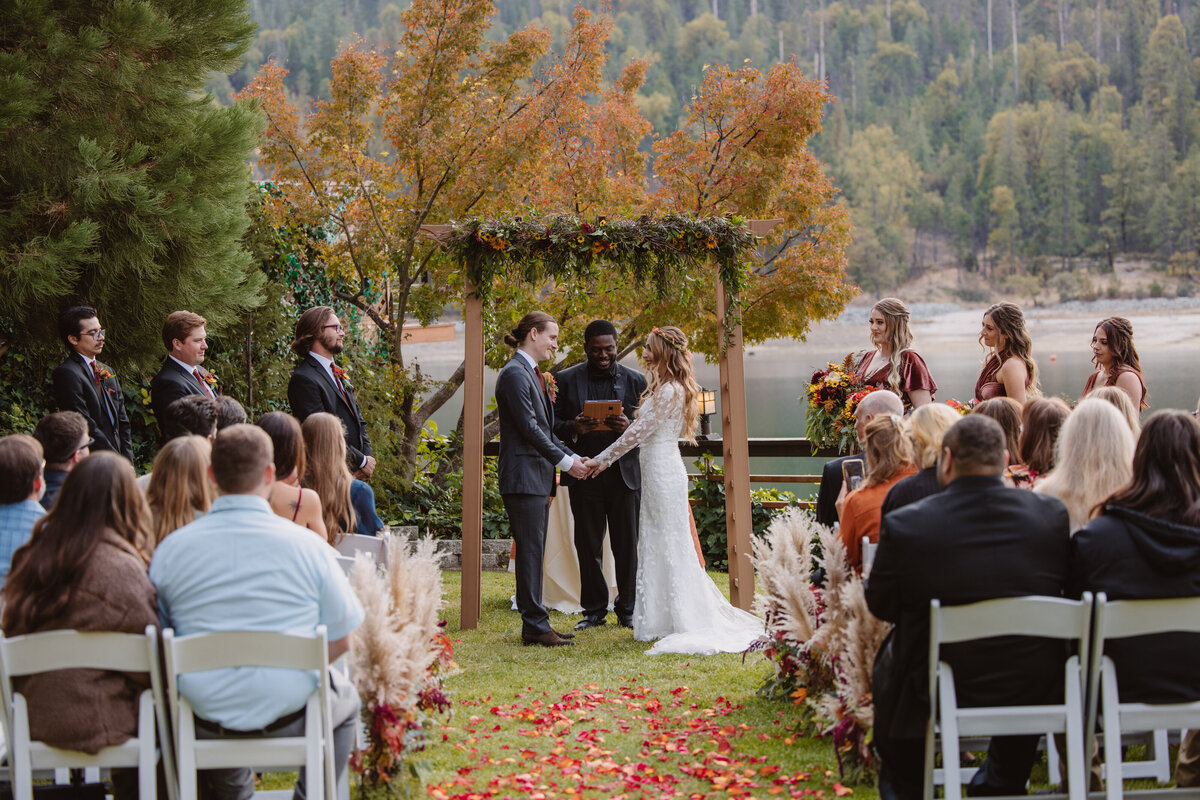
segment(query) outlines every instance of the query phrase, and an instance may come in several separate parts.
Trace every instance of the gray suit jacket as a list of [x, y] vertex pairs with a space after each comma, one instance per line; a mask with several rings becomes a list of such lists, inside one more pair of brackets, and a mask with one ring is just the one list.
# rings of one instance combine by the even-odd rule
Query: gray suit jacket
[[553, 433], [554, 411], [548, 395], [543, 391], [535, 370], [523, 356], [516, 354], [499, 373], [495, 389], [500, 425], [500, 452], [498, 462], [499, 490], [501, 494], [529, 494], [549, 497], [555, 493], [555, 467], [570, 451]]

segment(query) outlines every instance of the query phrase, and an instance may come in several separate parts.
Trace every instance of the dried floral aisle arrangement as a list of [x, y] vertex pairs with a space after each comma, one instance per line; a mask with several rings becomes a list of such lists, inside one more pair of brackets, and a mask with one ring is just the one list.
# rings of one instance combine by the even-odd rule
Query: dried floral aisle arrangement
[[[872, 670], [875, 656], [891, 626], [873, 616], [867, 608], [863, 582], [847, 564], [844, 546], [832, 530], [815, 522], [806, 511], [795, 510], [775, 518], [764, 537], [754, 542], [754, 561], [761, 592], [757, 600], [767, 622], [769, 642], [763, 652], [775, 669], [760, 689], [759, 695], [777, 699], [790, 698], [799, 710], [798, 733], [831, 734], [843, 780], [856, 783], [872, 781], [878, 764], [870, 746], [873, 721]], [[812, 581], [814, 565], [824, 571], [824, 585]]]
[[425, 746], [434, 715], [447, 712], [451, 706], [443, 691], [442, 680], [457, 668], [453, 660], [453, 647], [438, 618], [442, 603], [441, 573], [431, 538], [410, 542], [406, 536], [388, 536], [385, 552], [389, 553], [385, 571], [361, 553], [350, 571], [350, 581], [364, 609], [365, 620], [352, 636], [352, 673], [362, 704], [362, 714], [367, 733], [367, 747], [353, 756], [351, 766], [362, 775], [362, 798], [407, 797], [419, 793], [422, 783], [422, 765], [415, 757]]

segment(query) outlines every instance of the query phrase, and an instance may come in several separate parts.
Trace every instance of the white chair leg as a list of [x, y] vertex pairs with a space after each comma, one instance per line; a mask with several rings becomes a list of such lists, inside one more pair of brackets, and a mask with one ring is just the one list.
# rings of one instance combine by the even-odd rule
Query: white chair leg
[[1111, 660], [1105, 657], [1101, 673], [1102, 695], [1104, 713], [1103, 718], [1105, 725], [1105, 768], [1106, 792], [1108, 800], [1123, 800], [1123, 789], [1120, 720], [1116, 682]]
[[13, 739], [9, 748], [9, 757], [11, 768], [12, 788], [14, 800], [33, 800], [32, 775], [32, 766], [30, 758], [30, 736], [27, 709], [24, 697], [19, 694], [14, 693], [12, 697], [12, 733]]
[[156, 727], [153, 693], [149, 690], [144, 690], [139, 701], [139, 748], [138, 771], [139, 800], [146, 798], [153, 800], [157, 799], [156, 742]]
[[945, 800], [962, 800], [962, 778], [959, 748], [960, 744], [957, 726], [957, 703], [952, 675], [946, 665], [939, 665], [939, 725], [941, 730]]
[[1060, 757], [1053, 733], [1047, 733], [1045, 750], [1046, 756], [1049, 782], [1053, 787], [1061, 784], [1063, 779], [1059, 766]]
[[1148, 746], [1149, 752], [1153, 756], [1154, 772], [1153, 778], [1160, 784], [1165, 784], [1171, 781], [1167, 729], [1160, 729], [1153, 731], [1151, 740]]
[[178, 742], [177, 762], [176, 766], [179, 780], [179, 794], [180, 800], [197, 800], [197, 772], [195, 758], [195, 738], [194, 720], [191, 710], [186, 701], [180, 698], [179, 703], [180, 712]]
[[[1080, 665], [1078, 657], [1073, 657], [1067, 662], [1065, 680], [1066, 730], [1065, 730], [1068, 793], [1070, 800], [1087, 800], [1087, 792], [1089, 787], [1087, 762], [1084, 750], [1084, 734], [1083, 730], [1084, 708], [1082, 690]], [[1053, 743], [1053, 735], [1048, 735], [1048, 741]], [[1057, 754], [1054, 761], [1057, 772]], [[1048, 746], [1047, 753], [1052, 749]]]

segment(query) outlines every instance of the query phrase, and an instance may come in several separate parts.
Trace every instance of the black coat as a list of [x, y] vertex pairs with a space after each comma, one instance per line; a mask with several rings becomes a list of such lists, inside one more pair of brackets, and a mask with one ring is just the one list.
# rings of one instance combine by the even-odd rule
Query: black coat
[[937, 475], [937, 465], [920, 470], [915, 474], [900, 480], [890, 488], [881, 507], [881, 515], [884, 516], [893, 511], [918, 501], [941, 491]]
[[[557, 393], [554, 409], [555, 419], [554, 430], [560, 440], [569, 445], [581, 456], [596, 456], [620, 437], [612, 431], [597, 431], [578, 437], [574, 424], [575, 417], [582, 413], [584, 403], [588, 398], [588, 363], [584, 362], [561, 371], [556, 375]], [[647, 385], [643, 374], [615, 363], [612, 367], [612, 399], [620, 401], [626, 417], [632, 420]], [[616, 462], [627, 489], [635, 492], [641, 488], [641, 474], [638, 448], [634, 448]], [[569, 474], [562, 474], [559, 482], [566, 487], [576, 481]]]
[[515, 354], [498, 375], [495, 390], [500, 427], [500, 449], [497, 467], [500, 494], [523, 494], [549, 497], [555, 494], [555, 466], [572, 451], [554, 434], [554, 408], [547, 393], [543, 390], [534, 367], [521, 354]]
[[839, 520], [835, 504], [844, 482], [842, 467], [843, 462], [849, 459], [866, 460], [862, 454], [851, 454], [830, 460], [824, 465], [815, 508], [815, 515], [818, 523], [831, 527]]
[[[172, 402], [188, 395], [196, 395], [209, 396], [190, 371], [185, 371], [183, 367], [169, 356], [164, 361], [159, 373], [152, 378], [150, 387], [152, 408], [164, 436], [170, 428], [168, 408]], [[219, 386], [210, 384], [214, 395], [221, 394]], [[202, 367], [196, 367], [202, 377], [210, 374]]]
[[[874, 673], [875, 724], [882, 735], [898, 738], [922, 738], [928, 716], [928, 645], [930, 600], [937, 598], [950, 607], [995, 598], [1036, 595], [1061, 596], [1066, 584], [1070, 542], [1068, 511], [1058, 499], [1006, 487], [999, 477], [961, 477], [937, 494], [893, 512], [883, 519], [878, 546], [865, 591], [871, 613], [896, 625], [876, 657]], [[964, 706], [1042, 703], [1061, 691], [1066, 650], [1060, 641], [1016, 637], [1002, 637], [945, 646], [941, 656], [954, 670], [959, 702]]]
[[[1157, 519], [1124, 507], [1106, 505], [1102, 514], [1077, 531], [1072, 541], [1069, 596], [1079, 597], [1083, 591], [1105, 592], [1109, 600], [1190, 597], [1200, 596], [1200, 529]], [[1200, 634], [1173, 633], [1113, 640], [1104, 647], [1117, 669], [1119, 693], [1122, 701], [1158, 703], [1190, 702], [1200, 699]]]
[[336, 415], [343, 423], [347, 448], [347, 462], [352, 473], [357, 471], [364, 463], [365, 457], [373, 454], [366, 423], [357, 404], [354, 387], [344, 380], [345, 399], [328, 372], [316, 359], [309, 355], [297, 364], [290, 376], [287, 393], [292, 414], [302, 422], [313, 413], [326, 412]]
[[[115, 376], [103, 379], [99, 387], [91, 368], [82, 356], [75, 353], [54, 370], [52, 381], [56, 405], [60, 411], [75, 411], [87, 418], [90, 437], [94, 440], [93, 449], [114, 451], [133, 461], [130, 425], [120, 384]], [[97, 365], [103, 370], [112, 371], [97, 360]]]

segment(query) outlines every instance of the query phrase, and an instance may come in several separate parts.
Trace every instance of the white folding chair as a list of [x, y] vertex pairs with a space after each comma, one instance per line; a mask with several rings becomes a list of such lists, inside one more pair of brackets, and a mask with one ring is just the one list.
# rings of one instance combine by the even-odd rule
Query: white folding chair
[[869, 536], [862, 536], [862, 559], [863, 567], [866, 568], [872, 564], [878, 546], [878, 542], [871, 542]]
[[[95, 779], [100, 768], [135, 767], [139, 770], [139, 797], [156, 798], [158, 752], [162, 754], [169, 798], [175, 800], [174, 776], [159, 668], [157, 630], [148, 625], [144, 634], [105, 632], [54, 631], [0, 639], [0, 684], [11, 737], [8, 744], [14, 800], [33, 800], [33, 770], [86, 768]], [[12, 688], [14, 678], [63, 669], [95, 669], [148, 674], [151, 686], [138, 697], [138, 734], [124, 743], [104, 748], [95, 754], [59, 749], [31, 739], [26, 699]], [[156, 712], [161, 748], [156, 752]]]
[[357, 553], [362, 552], [367, 554], [378, 564], [386, 566], [387, 560], [387, 543], [385, 538], [381, 536], [371, 536], [351, 533], [345, 534], [335, 547], [340, 555], [353, 559]]
[[355, 562], [355, 558], [346, 556], [338, 555], [336, 559], [339, 566], [345, 575], [349, 576], [351, 568], [352, 568]]
[[[197, 770], [221, 768], [288, 768], [305, 765], [307, 796], [316, 800], [333, 800], [336, 796], [329, 686], [326, 628], [320, 625], [313, 637], [258, 631], [241, 631], [198, 634], [176, 637], [172, 629], [163, 629], [163, 645], [168, 683], [168, 698], [175, 726], [180, 800], [197, 800]], [[318, 673], [318, 687], [307, 700], [304, 736], [294, 737], [197, 739], [193, 710], [178, 688], [178, 676], [189, 673], [238, 667], [254, 667], [309, 670]]]
[[[1200, 726], [1200, 701], [1168, 704], [1122, 703], [1119, 698], [1119, 677], [1111, 658], [1103, 654], [1106, 640], [1161, 633], [1200, 633], [1200, 597], [1184, 598], [1108, 601], [1104, 592], [1097, 595], [1095, 624], [1090, 659], [1085, 728], [1089, 752], [1101, 717], [1104, 730], [1104, 758], [1107, 800], [1120, 800], [1124, 793], [1123, 780], [1132, 777], [1153, 777], [1161, 783], [1170, 781], [1169, 764], [1167, 757], [1167, 730]], [[1147, 762], [1122, 762], [1122, 734], [1152, 731], [1153, 760]], [[1099, 713], [1099, 700], [1103, 703], [1103, 715]]]
[[927, 724], [925, 786], [925, 798], [932, 799], [935, 780], [936, 727], [941, 735], [945, 799], [961, 800], [961, 783], [964, 779], [960, 763], [960, 738], [1005, 735], [1066, 733], [1068, 785], [1070, 800], [1085, 800], [1087, 787], [1084, 757], [1082, 673], [1078, 654], [1066, 660], [1064, 702], [1041, 705], [958, 708], [952, 667], [940, 660], [941, 645], [993, 637], [1016, 635], [1061, 639], [1079, 642], [1079, 652], [1087, 654], [1093, 601], [1089, 592], [1079, 601], [1048, 597], [1019, 597], [995, 599], [961, 606], [943, 607], [936, 598], [930, 602], [929, 680], [930, 716]]

